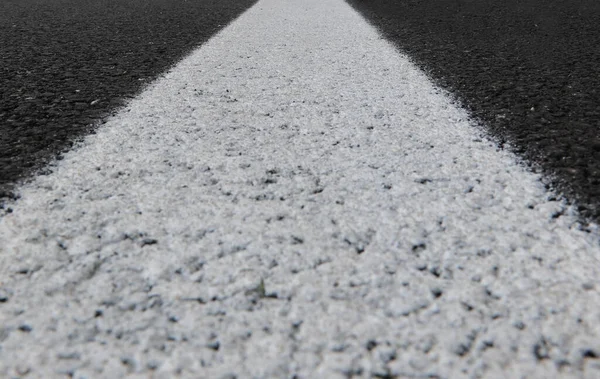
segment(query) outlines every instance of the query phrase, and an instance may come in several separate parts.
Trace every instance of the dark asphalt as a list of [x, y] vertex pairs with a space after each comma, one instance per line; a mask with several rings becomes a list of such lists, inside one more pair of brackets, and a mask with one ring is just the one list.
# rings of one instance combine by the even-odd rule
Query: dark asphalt
[[2, 0], [0, 4], [0, 201], [12, 196], [11, 190], [17, 182], [44, 168], [46, 163], [71, 146], [76, 139], [92, 131], [99, 121], [140, 91], [144, 85], [166, 70], [192, 49], [202, 43], [253, 4], [257, 0]]
[[384, 36], [405, 52], [440, 85], [455, 94], [476, 118], [484, 122], [501, 145], [508, 141], [514, 150], [547, 176], [547, 185], [565, 194], [570, 201], [576, 200], [583, 216], [600, 221], [600, 1], [594, 0], [347, 0], [379, 29]]

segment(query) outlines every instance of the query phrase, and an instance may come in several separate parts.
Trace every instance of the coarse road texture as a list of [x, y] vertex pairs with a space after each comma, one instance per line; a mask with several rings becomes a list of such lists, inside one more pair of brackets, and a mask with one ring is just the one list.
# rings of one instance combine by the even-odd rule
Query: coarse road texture
[[136, 94], [148, 83], [254, 3], [254, 0], [2, 0], [0, 4], [0, 202], [14, 196], [13, 190], [15, 182], [28, 177], [71, 146], [76, 139], [92, 131], [100, 119], [123, 104], [123, 100]]
[[491, 143], [461, 109], [342, 0], [262, 0], [175, 67], [57, 163], [54, 172], [21, 187], [22, 197], [0, 221], [0, 377], [158, 377], [221, 378], [474, 377], [547, 378], [559, 376], [597, 378], [600, 374], [599, 236], [595, 226], [581, 227], [573, 210], [546, 192], [537, 175], [527, 172], [512, 154]]
[[547, 183], [577, 202], [582, 215], [596, 221], [600, 220], [600, 63], [600, 1], [591, 0], [348, 0], [390, 40], [406, 53], [440, 85], [456, 95], [474, 116], [484, 121], [499, 142], [509, 142], [515, 152], [524, 157], [548, 177]]

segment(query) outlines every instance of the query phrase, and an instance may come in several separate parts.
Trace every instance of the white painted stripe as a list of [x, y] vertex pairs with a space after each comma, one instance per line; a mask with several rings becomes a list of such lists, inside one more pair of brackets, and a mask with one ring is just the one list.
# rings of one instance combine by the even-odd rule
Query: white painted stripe
[[335, 377], [384, 375], [457, 377], [482, 375], [553, 377], [559, 367], [566, 376], [599, 367], [585, 356], [586, 349], [600, 354], [597, 236], [577, 230], [573, 216], [551, 217], [564, 206], [549, 199], [536, 177], [523, 169], [512, 155], [496, 149], [453, 103], [341, 0], [262, 0], [234, 23], [178, 65], [57, 165], [56, 171], [22, 188], [22, 198], [0, 222], [0, 326], [0, 377], [28, 372], [35, 376], [71, 371], [77, 377], [115, 377], [154, 370], [163, 377], [219, 377], [230, 373], [245, 377]]

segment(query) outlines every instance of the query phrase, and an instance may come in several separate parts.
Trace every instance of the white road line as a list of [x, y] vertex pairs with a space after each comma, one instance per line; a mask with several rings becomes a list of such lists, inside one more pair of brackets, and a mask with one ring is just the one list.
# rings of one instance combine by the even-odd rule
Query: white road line
[[22, 187], [22, 198], [0, 222], [0, 376], [50, 376], [68, 372], [77, 377], [120, 377], [128, 373], [146, 377], [151, 370], [159, 377], [279, 377], [326, 378], [376, 375], [462, 377], [552, 377], [556, 375], [599, 375], [594, 354], [600, 355], [597, 236], [579, 231], [572, 216], [551, 217], [564, 210], [563, 205], [548, 198], [536, 176], [525, 171], [510, 154], [496, 149], [453, 103], [342, 0], [263, 0], [167, 74], [57, 165], [55, 172]]

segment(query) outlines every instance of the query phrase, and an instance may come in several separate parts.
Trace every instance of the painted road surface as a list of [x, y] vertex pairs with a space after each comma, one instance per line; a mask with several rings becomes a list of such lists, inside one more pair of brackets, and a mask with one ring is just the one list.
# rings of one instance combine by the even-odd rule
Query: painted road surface
[[404, 56], [399, 53], [342, 0], [262, 0], [214, 38], [187, 57], [58, 163], [51, 174], [39, 177], [20, 189], [22, 197], [0, 221], [0, 375], [7, 377], [203, 377], [208, 378], [287, 377], [308, 378], [387, 377], [598, 377], [600, 368], [598, 235], [595, 225], [580, 226], [576, 213], [545, 191], [539, 176], [527, 172], [514, 156], [492, 144], [476, 124]]
[[377, 26], [383, 36], [404, 52], [440, 86], [451, 92], [468, 109], [471, 116], [481, 120], [500, 145], [505, 141], [536, 170], [543, 172], [546, 184], [562, 193], [577, 205], [578, 210], [583, 216], [599, 222], [600, 216], [600, 81], [600, 2], [593, 0], [418, 0], [348, 0], [364, 17]]
[[252, 5], [256, 0], [7, 0], [0, 3], [0, 213], [6, 199], [18, 196], [14, 190], [19, 181], [30, 178], [39, 171], [47, 172], [47, 161], [60, 158], [63, 151], [72, 147], [75, 140], [92, 132], [102, 120], [115, 113], [115, 109], [139, 93], [148, 84]]

